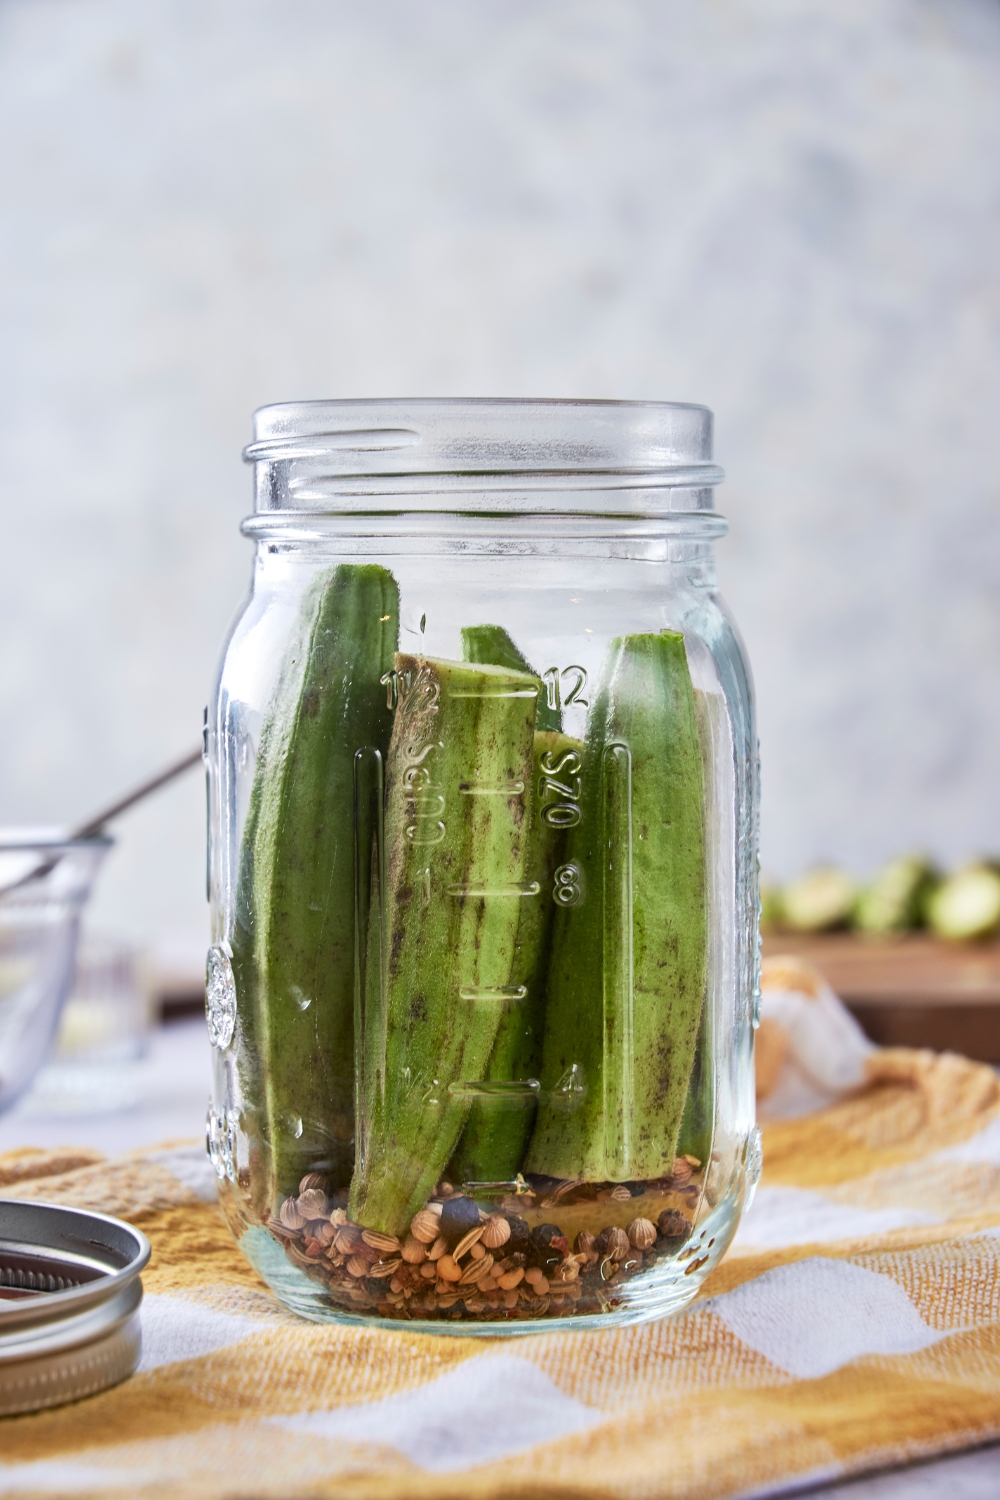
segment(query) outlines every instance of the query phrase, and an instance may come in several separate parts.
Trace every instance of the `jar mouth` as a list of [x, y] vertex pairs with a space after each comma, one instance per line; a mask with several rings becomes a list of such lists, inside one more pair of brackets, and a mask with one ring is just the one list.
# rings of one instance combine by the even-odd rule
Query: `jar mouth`
[[311, 401], [266, 406], [254, 414], [254, 439], [243, 456], [257, 468], [257, 511], [350, 512], [400, 508], [397, 497], [409, 496], [406, 508], [471, 510], [493, 513], [549, 512], [650, 514], [712, 510], [712, 490], [725, 476], [712, 461], [712, 412], [704, 406], [665, 402], [499, 398], [410, 399]]

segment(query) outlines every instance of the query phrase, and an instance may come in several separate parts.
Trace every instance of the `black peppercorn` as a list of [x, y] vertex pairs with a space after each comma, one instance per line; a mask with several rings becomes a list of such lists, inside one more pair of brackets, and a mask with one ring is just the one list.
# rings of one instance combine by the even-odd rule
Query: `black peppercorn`
[[568, 1253], [569, 1249], [567, 1238], [558, 1226], [553, 1224], [542, 1224], [534, 1229], [531, 1234], [531, 1250], [530, 1257], [533, 1263], [545, 1271], [555, 1268]]
[[518, 1253], [529, 1255], [531, 1248], [531, 1232], [527, 1223], [523, 1218], [515, 1215], [508, 1215], [507, 1220], [510, 1226], [510, 1237], [504, 1248], [510, 1256]]
[[463, 1195], [455, 1195], [444, 1202], [441, 1215], [441, 1234], [447, 1245], [450, 1252], [466, 1234], [480, 1222], [478, 1209], [473, 1199]]

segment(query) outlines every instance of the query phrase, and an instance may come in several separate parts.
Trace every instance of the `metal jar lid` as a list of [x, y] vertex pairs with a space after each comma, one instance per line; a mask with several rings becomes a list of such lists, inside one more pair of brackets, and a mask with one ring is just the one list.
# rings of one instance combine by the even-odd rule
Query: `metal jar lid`
[[91, 1395], [127, 1378], [135, 1370], [141, 1351], [139, 1308], [142, 1297], [140, 1274], [151, 1254], [146, 1236], [128, 1224], [108, 1216], [50, 1204], [0, 1199], [0, 1415], [29, 1412]]

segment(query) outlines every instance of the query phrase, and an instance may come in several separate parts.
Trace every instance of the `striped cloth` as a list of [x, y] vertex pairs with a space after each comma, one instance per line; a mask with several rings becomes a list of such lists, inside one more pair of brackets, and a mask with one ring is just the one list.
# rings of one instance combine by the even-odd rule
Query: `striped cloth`
[[18, 1152], [0, 1158], [0, 1194], [86, 1206], [124, 1216], [142, 1227], [154, 1245], [143, 1315], [144, 1352], [140, 1372], [122, 1386], [72, 1406], [0, 1422], [0, 1494], [9, 1496], [272, 1497], [327, 1495], [393, 1500], [447, 1497], [727, 1497], [763, 1493], [956, 1449], [1000, 1436], [1000, 1088], [992, 1069], [949, 1055], [887, 1050], [867, 1055], [865, 1086], [805, 1119], [775, 1121], [764, 1129], [765, 1176], [733, 1248], [690, 1310], [672, 1319], [617, 1330], [505, 1340], [438, 1337], [307, 1324], [282, 1311], [241, 1258], [214, 1202], [214, 1180], [200, 1148], [185, 1143], [107, 1161], [90, 1152]]

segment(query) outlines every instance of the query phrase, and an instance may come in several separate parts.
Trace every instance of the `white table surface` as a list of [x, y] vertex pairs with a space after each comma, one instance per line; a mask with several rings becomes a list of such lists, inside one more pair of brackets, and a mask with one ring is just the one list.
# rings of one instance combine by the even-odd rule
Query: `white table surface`
[[8, 1113], [0, 1117], [0, 1152], [25, 1146], [52, 1148], [68, 1145], [92, 1147], [110, 1155], [185, 1137], [204, 1137], [206, 1111], [211, 1084], [210, 1051], [204, 1021], [200, 1017], [159, 1028], [153, 1033], [146, 1057], [108, 1070], [108, 1091], [132, 1096], [137, 1102], [109, 1112], [53, 1113], [47, 1108], [46, 1091], [38, 1085]]
[[[33, 1091], [0, 1120], [0, 1152], [23, 1146], [90, 1146], [110, 1155], [170, 1140], [202, 1136], [210, 1084], [210, 1057], [204, 1022], [198, 1019], [171, 1024], [154, 1033], [147, 1056], [127, 1066], [123, 1092], [133, 1094], [137, 1102], [116, 1111], [53, 1115], [47, 1106], [43, 1090]], [[989, 1500], [1000, 1498], [1000, 1449], [998, 1445], [852, 1481], [802, 1490], [816, 1500]]]

